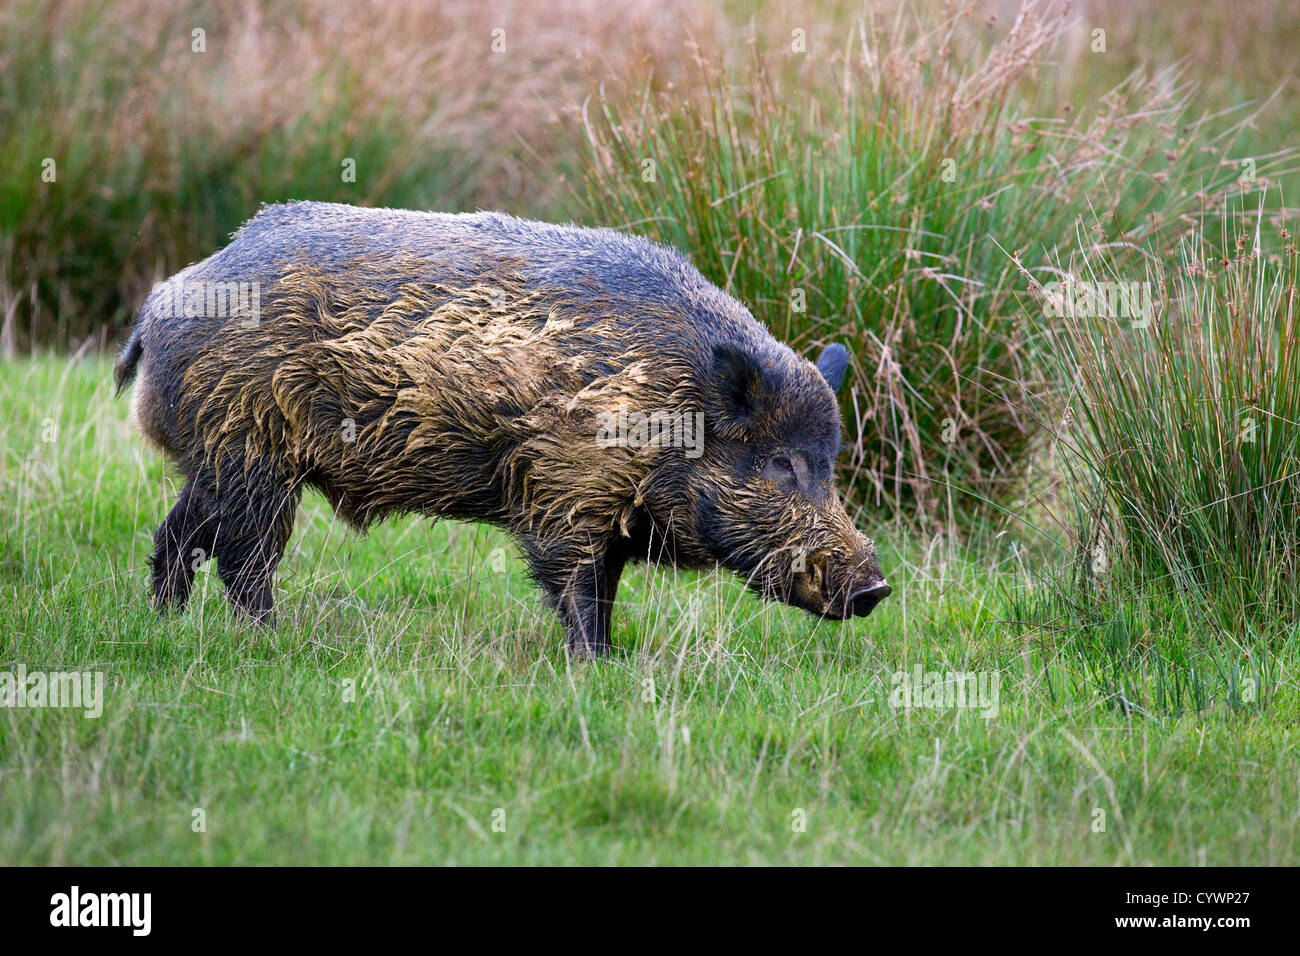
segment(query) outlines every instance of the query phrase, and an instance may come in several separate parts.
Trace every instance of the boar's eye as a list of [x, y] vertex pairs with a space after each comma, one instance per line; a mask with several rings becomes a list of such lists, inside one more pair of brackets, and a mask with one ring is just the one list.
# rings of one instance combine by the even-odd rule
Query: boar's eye
[[761, 476], [766, 480], [774, 481], [783, 488], [792, 488], [802, 482], [804, 469], [801, 461], [794, 460], [788, 455], [775, 455], [767, 459]]

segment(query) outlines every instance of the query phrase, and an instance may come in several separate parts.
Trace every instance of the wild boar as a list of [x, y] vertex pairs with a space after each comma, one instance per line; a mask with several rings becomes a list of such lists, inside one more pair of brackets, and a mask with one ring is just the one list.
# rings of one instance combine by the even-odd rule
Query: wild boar
[[442, 214], [303, 202], [265, 207], [224, 249], [156, 287], [145, 302], [115, 372], [119, 392], [134, 379], [133, 416], [141, 432], [176, 462], [186, 480], [177, 502], [154, 536], [152, 596], [159, 609], [184, 607], [199, 563], [214, 555], [230, 602], [259, 623], [273, 621], [272, 577], [290, 536], [301, 490], [313, 486], [357, 530], [398, 512], [489, 523], [512, 534], [535, 581], [563, 622], [571, 652], [596, 657], [609, 649], [615, 591], [626, 563], [642, 561], [699, 569], [721, 565], [740, 575], [758, 593], [833, 620], [868, 614], [890, 591], [879, 570], [874, 545], [851, 523], [833, 484], [842, 428], [835, 396], [849, 361], [843, 346], [828, 345], [815, 366], [775, 340], [744, 306], [709, 282], [675, 250], [615, 231], [526, 221], [498, 213]]

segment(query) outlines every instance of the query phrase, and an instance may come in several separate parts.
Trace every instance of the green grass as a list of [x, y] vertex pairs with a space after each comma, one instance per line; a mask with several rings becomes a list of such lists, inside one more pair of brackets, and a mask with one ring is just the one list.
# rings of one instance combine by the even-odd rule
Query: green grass
[[[816, 622], [794, 610], [760, 603], [727, 577], [640, 570], [629, 576], [616, 611], [614, 656], [594, 665], [567, 662], [558, 625], [539, 606], [507, 541], [488, 529], [402, 520], [361, 539], [337, 527], [320, 498], [306, 499], [279, 583], [280, 630], [247, 629], [229, 616], [212, 570], [200, 575], [196, 602], [183, 617], [157, 618], [145, 601], [149, 541], [174, 492], [174, 477], [126, 426], [126, 401], [112, 398], [108, 362], [45, 358], [0, 365], [0, 669], [90, 669], [105, 673], [105, 710], [99, 720], [56, 709], [0, 709], [0, 863], [766, 863], [1297, 864], [1296, 634], [1229, 635], [1198, 625], [1196, 613], [1165, 590], [1112, 588], [1077, 599], [1040, 578], [1034, 543], [1015, 528], [970, 553], [876, 528], [895, 596], [871, 617], [847, 627]], [[991, 721], [961, 710], [891, 708], [892, 674], [920, 664], [927, 670], [994, 670], [1002, 673], [1001, 709]], [[1242, 676], [1256, 676], [1259, 693], [1242, 700]], [[195, 807], [206, 811], [206, 832], [191, 830]], [[1106, 832], [1093, 832], [1094, 809], [1105, 811]], [[797, 810], [806, 813], [805, 832], [791, 830]], [[495, 809], [504, 809], [505, 831], [492, 829]]]

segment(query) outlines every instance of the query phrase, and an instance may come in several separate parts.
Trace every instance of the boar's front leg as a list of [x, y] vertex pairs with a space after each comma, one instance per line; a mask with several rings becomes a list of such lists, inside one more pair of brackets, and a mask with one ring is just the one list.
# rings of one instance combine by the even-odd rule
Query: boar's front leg
[[559, 615], [564, 626], [569, 653], [579, 657], [596, 658], [605, 655], [611, 648], [612, 609], [619, 581], [626, 559], [625, 555], [604, 546], [586, 552], [566, 547], [544, 547], [533, 541], [524, 541], [523, 549], [533, 577]]

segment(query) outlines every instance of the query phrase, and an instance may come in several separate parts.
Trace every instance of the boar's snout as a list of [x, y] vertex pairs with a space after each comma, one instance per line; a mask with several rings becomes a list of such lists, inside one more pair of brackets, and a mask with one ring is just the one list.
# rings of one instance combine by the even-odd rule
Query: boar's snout
[[810, 561], [807, 568], [794, 574], [791, 588], [784, 598], [787, 602], [822, 617], [845, 620], [869, 615], [881, 601], [890, 596], [892, 590], [879, 571], [873, 554], [868, 552], [851, 560], [838, 559], [832, 555]]
[[853, 563], [840, 575], [836, 575], [832, 567], [827, 575], [828, 592], [823, 615], [847, 620], [853, 617], [864, 617], [870, 614], [880, 602], [892, 594], [892, 589], [885, 581], [878, 568], [875, 558], [871, 555], [865, 559]]
[[890, 586], [882, 581], [873, 586], [855, 591], [849, 597], [847, 602], [853, 616], [867, 616], [884, 599], [893, 594]]

